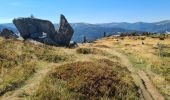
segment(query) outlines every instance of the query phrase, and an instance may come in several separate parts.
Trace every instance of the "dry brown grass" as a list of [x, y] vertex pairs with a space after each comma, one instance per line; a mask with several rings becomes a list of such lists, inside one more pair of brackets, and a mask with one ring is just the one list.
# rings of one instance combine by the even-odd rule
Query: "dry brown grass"
[[[126, 68], [122, 68], [120, 64], [117, 62], [113, 62], [107, 59], [102, 59], [92, 62], [87, 61], [81, 62], [76, 62], [68, 64], [58, 67], [50, 73], [47, 77], [42, 83], [37, 91], [37, 92], [34, 98], [39, 99], [61, 99], [67, 97], [67, 99], [78, 99], [82, 100], [87, 99], [99, 99], [103, 98], [118, 99], [137, 99], [138, 97], [138, 92], [137, 94], [138, 89], [134, 83], [133, 83], [131, 75], [130, 77], [130, 73]], [[55, 87], [59, 87], [57, 88], [53, 88]], [[62, 89], [57, 90], [60, 88]], [[45, 92], [48, 91], [48, 93]], [[65, 94], [67, 95], [62, 95]]]
[[111, 48], [109, 46], [105, 45], [95, 45], [95, 47], [98, 47], [101, 48], [99, 47], [104, 48]]
[[[160, 90], [162, 94], [167, 95], [169, 94], [169, 88], [164, 88], [169, 86], [169, 70], [170, 60], [168, 55], [170, 50], [166, 47], [163, 53], [167, 56], [159, 57], [158, 54], [158, 49], [152, 46], [160, 42], [165, 45], [170, 45], [170, 39], [162, 40], [145, 37], [145, 39], [142, 37], [125, 37], [122, 39], [112, 37], [108, 37], [94, 42], [94, 43], [80, 45], [80, 48], [71, 49], [59, 47], [55, 47], [44, 45], [36, 45], [27, 41], [9, 40], [0, 39], [0, 53], [1, 75], [3, 71], [4, 78], [0, 77], [0, 81], [3, 85], [0, 84], [0, 89], [4, 91], [4, 90], [8, 90], [5, 86], [10, 86], [15, 87], [10, 90], [16, 89], [14, 88], [20, 89], [20, 86], [24, 85], [25, 80], [29, 78], [37, 79], [37, 77], [43, 79], [39, 79], [40, 83], [36, 82], [38, 86], [34, 88], [34, 92], [29, 91], [30, 95], [27, 95], [27, 97], [21, 96], [22, 98], [27, 99], [44, 99], [59, 100], [82, 99], [139, 99], [138, 88], [134, 83], [130, 73], [124, 65], [130, 66], [127, 62], [130, 60], [134, 67], [135, 67], [133, 71], [143, 70], [150, 78], [156, 87]], [[50, 65], [52, 62], [54, 66], [48, 66], [49, 70], [47, 71], [41, 70], [43, 66]], [[38, 77], [38, 73], [35, 77], [34, 74], [38, 71], [47, 73], [45, 74], [41, 73], [42, 77]], [[130, 58], [119, 58], [121, 53], [127, 55]], [[34, 84], [34, 81], [32, 80], [25, 86], [29, 86], [29, 84]], [[66, 62], [66, 64], [59, 66], [56, 64], [61, 64]], [[144, 41], [145, 45], [142, 45], [142, 41]], [[116, 49], [119, 53], [115, 53]], [[17, 85], [10, 83], [15, 83], [19, 85]]]
[[23, 44], [18, 41], [14, 40], [2, 40], [2, 42], [0, 44], [0, 63], [1, 67], [0, 72], [1, 76], [0, 77], [0, 95], [4, 94], [5, 92], [10, 91], [18, 87], [25, 82], [23, 81], [29, 78], [28, 77], [35, 73], [36, 67], [37, 65], [36, 60], [32, 59], [33, 58], [29, 55], [17, 53], [19, 52], [16, 50], [21, 50], [18, 47], [18, 45]]
[[[124, 54], [128, 55], [129, 58], [132, 62], [136, 69], [141, 69], [145, 71], [148, 75], [154, 84], [160, 92], [166, 96], [170, 96], [170, 86], [169, 79], [170, 75], [169, 71], [170, 67], [170, 60], [169, 56], [170, 50], [169, 48], [170, 44], [170, 38], [166, 38], [165, 40], [160, 40], [159, 38], [155, 38], [145, 37], [145, 39], [141, 39], [144, 37], [124, 37], [124, 39], [123, 40], [119, 38], [117, 39], [120, 41], [116, 41], [117, 38], [114, 38], [114, 36], [112, 40], [111, 38], [98, 40], [95, 45], [106, 45], [117, 50]], [[157, 48], [154, 46], [158, 44], [158, 43], [164, 45], [165, 47], [161, 51]], [[142, 45], [142, 40], [144, 43], [144, 45]], [[159, 56], [160, 54], [161, 52], [161, 57]]]
[[[33, 76], [40, 67], [45, 66], [45, 65], [40, 64], [44, 62], [49, 62], [56, 63], [65, 61], [70, 59], [71, 55], [70, 55], [63, 51], [61, 53], [60, 49], [44, 45], [36, 45], [27, 41], [11, 40], [7, 40], [0, 38], [0, 80], [0, 95], [2, 95], [9, 91], [13, 90], [20, 87], [20, 86], [24, 85], [25, 80], [29, 79], [32, 75]], [[57, 52], [55, 51], [60, 50]]]

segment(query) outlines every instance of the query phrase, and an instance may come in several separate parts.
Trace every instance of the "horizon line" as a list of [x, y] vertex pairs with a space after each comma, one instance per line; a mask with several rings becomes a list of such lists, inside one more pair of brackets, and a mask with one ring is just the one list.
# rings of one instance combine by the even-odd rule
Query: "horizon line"
[[[80, 24], [78, 23], [87, 24], [103, 24], [116, 23], [132, 23], [130, 24], [137, 23], [155, 23], [165, 21], [170, 21], [170, 19], [166, 19], [164, 20], [152, 21], [148, 22], [150, 21], [113, 21], [107, 22], [95, 23], [91, 23], [87, 21], [85, 22], [80, 22], [82, 21], [78, 22], [71, 22], [67, 21], [71, 24]], [[54, 24], [59, 24], [59, 22], [53, 21], [46, 19], [39, 18], [37, 19], [47, 20], [53, 23]], [[8, 22], [0, 22], [0, 24], [9, 24], [13, 23], [12, 20], [16, 18], [10, 19], [12, 21], [10, 22], [6, 21]], [[25, 17], [23, 17], [23, 18], [27, 18]], [[20, 18], [19, 16], [18, 18]], [[21, 18], [22, 18], [22, 17], [21, 17]]]

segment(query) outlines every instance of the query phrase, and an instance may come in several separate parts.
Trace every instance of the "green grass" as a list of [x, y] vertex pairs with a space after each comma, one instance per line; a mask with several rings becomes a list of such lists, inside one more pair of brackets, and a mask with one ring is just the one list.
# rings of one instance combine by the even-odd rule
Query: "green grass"
[[170, 58], [169, 60], [170, 54], [170, 45], [163, 45], [161, 50], [158, 48], [153, 48], [155, 49], [155, 53], [154, 54], [158, 56], [160, 60], [159, 62], [154, 62], [150, 64], [151, 70], [155, 73], [163, 76], [164, 77], [166, 78], [164, 79], [170, 83]]
[[139, 69], [145, 69], [147, 65], [146, 61], [143, 59], [135, 56], [131, 54], [128, 54], [128, 57], [130, 61], [134, 67], [134, 68]]
[[160, 40], [164, 40], [170, 36], [166, 34], [152, 34], [154, 35], [149, 35], [149, 37], [154, 38], [159, 38]]

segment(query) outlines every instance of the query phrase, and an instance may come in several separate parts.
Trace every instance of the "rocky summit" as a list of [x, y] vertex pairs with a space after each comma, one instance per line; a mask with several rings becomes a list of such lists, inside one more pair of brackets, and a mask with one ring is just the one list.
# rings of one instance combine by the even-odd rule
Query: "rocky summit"
[[61, 15], [59, 29], [57, 30], [55, 30], [55, 28], [51, 21], [30, 17], [28, 18], [18, 18], [13, 20], [14, 25], [16, 26], [21, 35], [24, 39], [32, 39], [46, 44], [53, 45], [68, 46], [73, 35], [74, 31], [64, 16], [65, 15]]
[[0, 32], [0, 36], [5, 38], [8, 39], [14, 38], [12, 39], [17, 38], [19, 37], [12, 31], [6, 28], [5, 29], [4, 28], [2, 32]]

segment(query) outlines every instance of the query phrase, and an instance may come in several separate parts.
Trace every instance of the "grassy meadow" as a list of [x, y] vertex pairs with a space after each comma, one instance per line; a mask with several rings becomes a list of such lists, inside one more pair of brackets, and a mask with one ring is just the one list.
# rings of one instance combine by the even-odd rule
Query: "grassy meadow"
[[157, 100], [170, 99], [170, 38], [167, 37], [165, 40], [161, 40], [158, 38], [140, 36], [118, 37], [113, 37], [111, 36], [95, 41], [92, 43], [79, 44], [79, 47], [71, 49], [62, 47], [49, 46], [28, 41], [12, 40], [7, 40], [0, 38], [0, 99], [5, 100], [17, 100], [21, 99], [42, 100], [88, 100], [86, 99], [95, 100], [136, 100], [140, 99], [151, 100]]
[[[170, 75], [170, 37], [165, 38], [167, 39], [162, 40], [159, 38], [154, 37], [136, 36], [132, 36], [134, 37], [128, 36], [130, 37], [123, 37], [119, 38], [115, 37], [111, 37], [100, 40], [99, 40], [94, 44], [97, 45], [105, 45], [109, 47], [111, 47], [116, 50], [127, 56], [129, 60], [132, 64], [135, 70], [138, 71], [142, 70], [142, 71], [146, 72], [147, 75], [154, 85], [159, 91], [162, 94], [166, 97], [166, 95], [168, 99], [170, 95], [170, 79], [169, 81]], [[141, 43], [143, 42], [144, 44]]]

